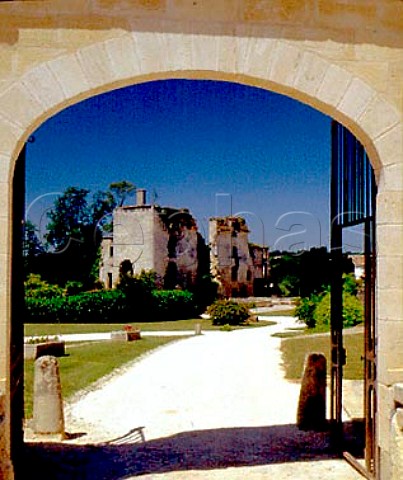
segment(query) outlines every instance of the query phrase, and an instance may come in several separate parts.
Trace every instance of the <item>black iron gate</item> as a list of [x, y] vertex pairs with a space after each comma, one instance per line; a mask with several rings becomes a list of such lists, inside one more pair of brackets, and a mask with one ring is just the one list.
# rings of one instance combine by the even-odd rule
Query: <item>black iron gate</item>
[[14, 468], [15, 478], [24, 478], [23, 445], [24, 394], [24, 361], [23, 354], [24, 320], [24, 267], [22, 247], [24, 214], [25, 208], [25, 166], [26, 146], [24, 146], [17, 161], [14, 172], [12, 188], [13, 188], [12, 247], [11, 294], [10, 363], [10, 383], [11, 389], [10, 393], [11, 443], [11, 455]]
[[355, 137], [344, 127], [333, 120], [332, 128], [331, 212], [331, 250], [333, 270], [331, 292], [331, 417], [335, 442], [343, 451], [342, 392], [343, 367], [346, 362], [346, 354], [343, 344], [343, 287], [342, 270], [343, 228], [364, 225], [364, 244], [365, 268], [364, 272], [365, 286], [364, 296], [365, 300], [364, 355], [364, 411], [365, 433], [365, 468], [350, 455], [344, 455], [366, 478], [375, 478], [377, 469], [375, 438], [376, 390], [375, 386], [376, 374], [375, 285], [375, 215], [376, 185], [373, 170], [363, 147]]

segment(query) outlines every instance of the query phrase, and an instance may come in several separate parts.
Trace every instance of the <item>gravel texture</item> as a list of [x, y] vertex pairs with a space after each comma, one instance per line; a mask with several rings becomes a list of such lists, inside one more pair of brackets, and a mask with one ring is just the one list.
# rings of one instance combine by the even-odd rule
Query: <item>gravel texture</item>
[[66, 429], [71, 437], [62, 444], [31, 443], [30, 448], [33, 463], [46, 459], [50, 476], [56, 479], [82, 478], [107, 480], [140, 477], [146, 479], [267, 479], [271, 478], [292, 479], [324, 478], [350, 480], [362, 478], [345, 462], [335, 458], [326, 432], [306, 432], [298, 430], [295, 425], [300, 384], [285, 380], [281, 366], [280, 339], [271, 335], [296, 326], [294, 318], [277, 316], [269, 319], [278, 322], [274, 326], [225, 332], [209, 332], [169, 344], [153, 352], [142, 359], [118, 370], [104, 381], [98, 382], [95, 389], [80, 394], [65, 406]]

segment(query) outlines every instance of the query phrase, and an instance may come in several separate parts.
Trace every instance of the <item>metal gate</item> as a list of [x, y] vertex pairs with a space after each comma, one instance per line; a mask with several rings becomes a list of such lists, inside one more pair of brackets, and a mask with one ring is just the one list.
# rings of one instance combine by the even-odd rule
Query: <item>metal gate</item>
[[334, 440], [337, 446], [343, 451], [342, 392], [343, 367], [346, 362], [346, 352], [343, 345], [343, 289], [342, 268], [343, 228], [362, 225], [364, 229], [365, 283], [364, 296], [365, 300], [364, 353], [364, 412], [365, 434], [365, 469], [351, 454], [345, 453], [345, 458], [368, 479], [376, 478], [377, 464], [375, 437], [376, 389], [376, 339], [375, 316], [375, 220], [376, 186], [373, 170], [363, 147], [355, 137], [344, 127], [333, 120], [332, 127], [331, 205], [331, 250], [333, 271], [331, 289], [331, 416]]
[[14, 468], [15, 478], [24, 478], [23, 445], [24, 394], [24, 359], [23, 355], [24, 319], [24, 267], [22, 247], [25, 203], [25, 166], [26, 146], [24, 146], [16, 163], [12, 185], [13, 191], [12, 245], [11, 298], [10, 366], [10, 384], [11, 388], [10, 395], [11, 439], [11, 456]]

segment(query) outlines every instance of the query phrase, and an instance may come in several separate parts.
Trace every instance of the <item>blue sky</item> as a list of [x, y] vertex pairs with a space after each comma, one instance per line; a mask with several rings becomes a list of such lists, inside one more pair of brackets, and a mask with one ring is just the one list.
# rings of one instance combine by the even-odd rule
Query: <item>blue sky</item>
[[203, 235], [207, 235], [207, 220], [210, 216], [231, 214], [242, 212], [251, 228], [253, 241], [267, 244], [272, 248], [294, 249], [328, 244], [330, 141], [330, 118], [292, 99], [260, 89], [225, 82], [184, 80], [169, 80], [141, 84], [94, 97], [69, 108], [45, 122], [34, 134], [36, 142], [28, 144], [27, 161], [27, 215], [44, 231], [47, 222], [46, 213], [59, 193], [69, 186], [88, 188], [93, 192], [106, 189], [111, 182], [126, 179], [148, 190], [150, 200], [156, 192], [156, 202], [162, 205], [189, 208], [198, 221], [199, 228]]

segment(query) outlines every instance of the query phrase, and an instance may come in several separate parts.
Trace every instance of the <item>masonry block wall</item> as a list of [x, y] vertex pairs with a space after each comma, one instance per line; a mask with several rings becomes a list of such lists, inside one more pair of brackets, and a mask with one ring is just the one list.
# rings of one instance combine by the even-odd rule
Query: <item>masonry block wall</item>
[[254, 282], [255, 278], [262, 278], [263, 274], [263, 263], [260, 263], [261, 269], [259, 269], [259, 257], [252, 257], [249, 241], [249, 230], [244, 219], [239, 217], [222, 217], [218, 218], [210, 218], [209, 225], [210, 265], [212, 275], [217, 281], [219, 285], [218, 292], [226, 297], [244, 297], [253, 296], [254, 292]]
[[[121, 267], [124, 262], [129, 262], [132, 274], [137, 275], [144, 271], [154, 271], [157, 276], [157, 283], [168, 288], [174, 288], [178, 285], [184, 288], [189, 288], [195, 284], [199, 265], [198, 252], [198, 236], [196, 223], [187, 211], [169, 208], [164, 208], [154, 205], [135, 205], [115, 208], [113, 215], [113, 234], [107, 236], [103, 239], [101, 247], [100, 279], [108, 289], [117, 285], [121, 271]], [[169, 265], [171, 274], [170, 278], [167, 277]]]
[[10, 410], [12, 390], [10, 382], [11, 254], [12, 196], [11, 185], [16, 159], [29, 135], [49, 117], [80, 100], [115, 88], [151, 80], [170, 78], [191, 78], [233, 81], [278, 92], [308, 104], [347, 126], [362, 142], [375, 169], [378, 186], [377, 209], [377, 243], [378, 407], [377, 420], [382, 479], [402, 479], [401, 464], [392, 456], [395, 408], [394, 386], [403, 380], [403, 195], [403, 142], [402, 123], [403, 101], [403, 2], [396, 0], [200, 0], [196, 2], [180, 0], [36, 0], [0, 2], [0, 400], [0, 478], [13, 479], [13, 466], [11, 458]]

